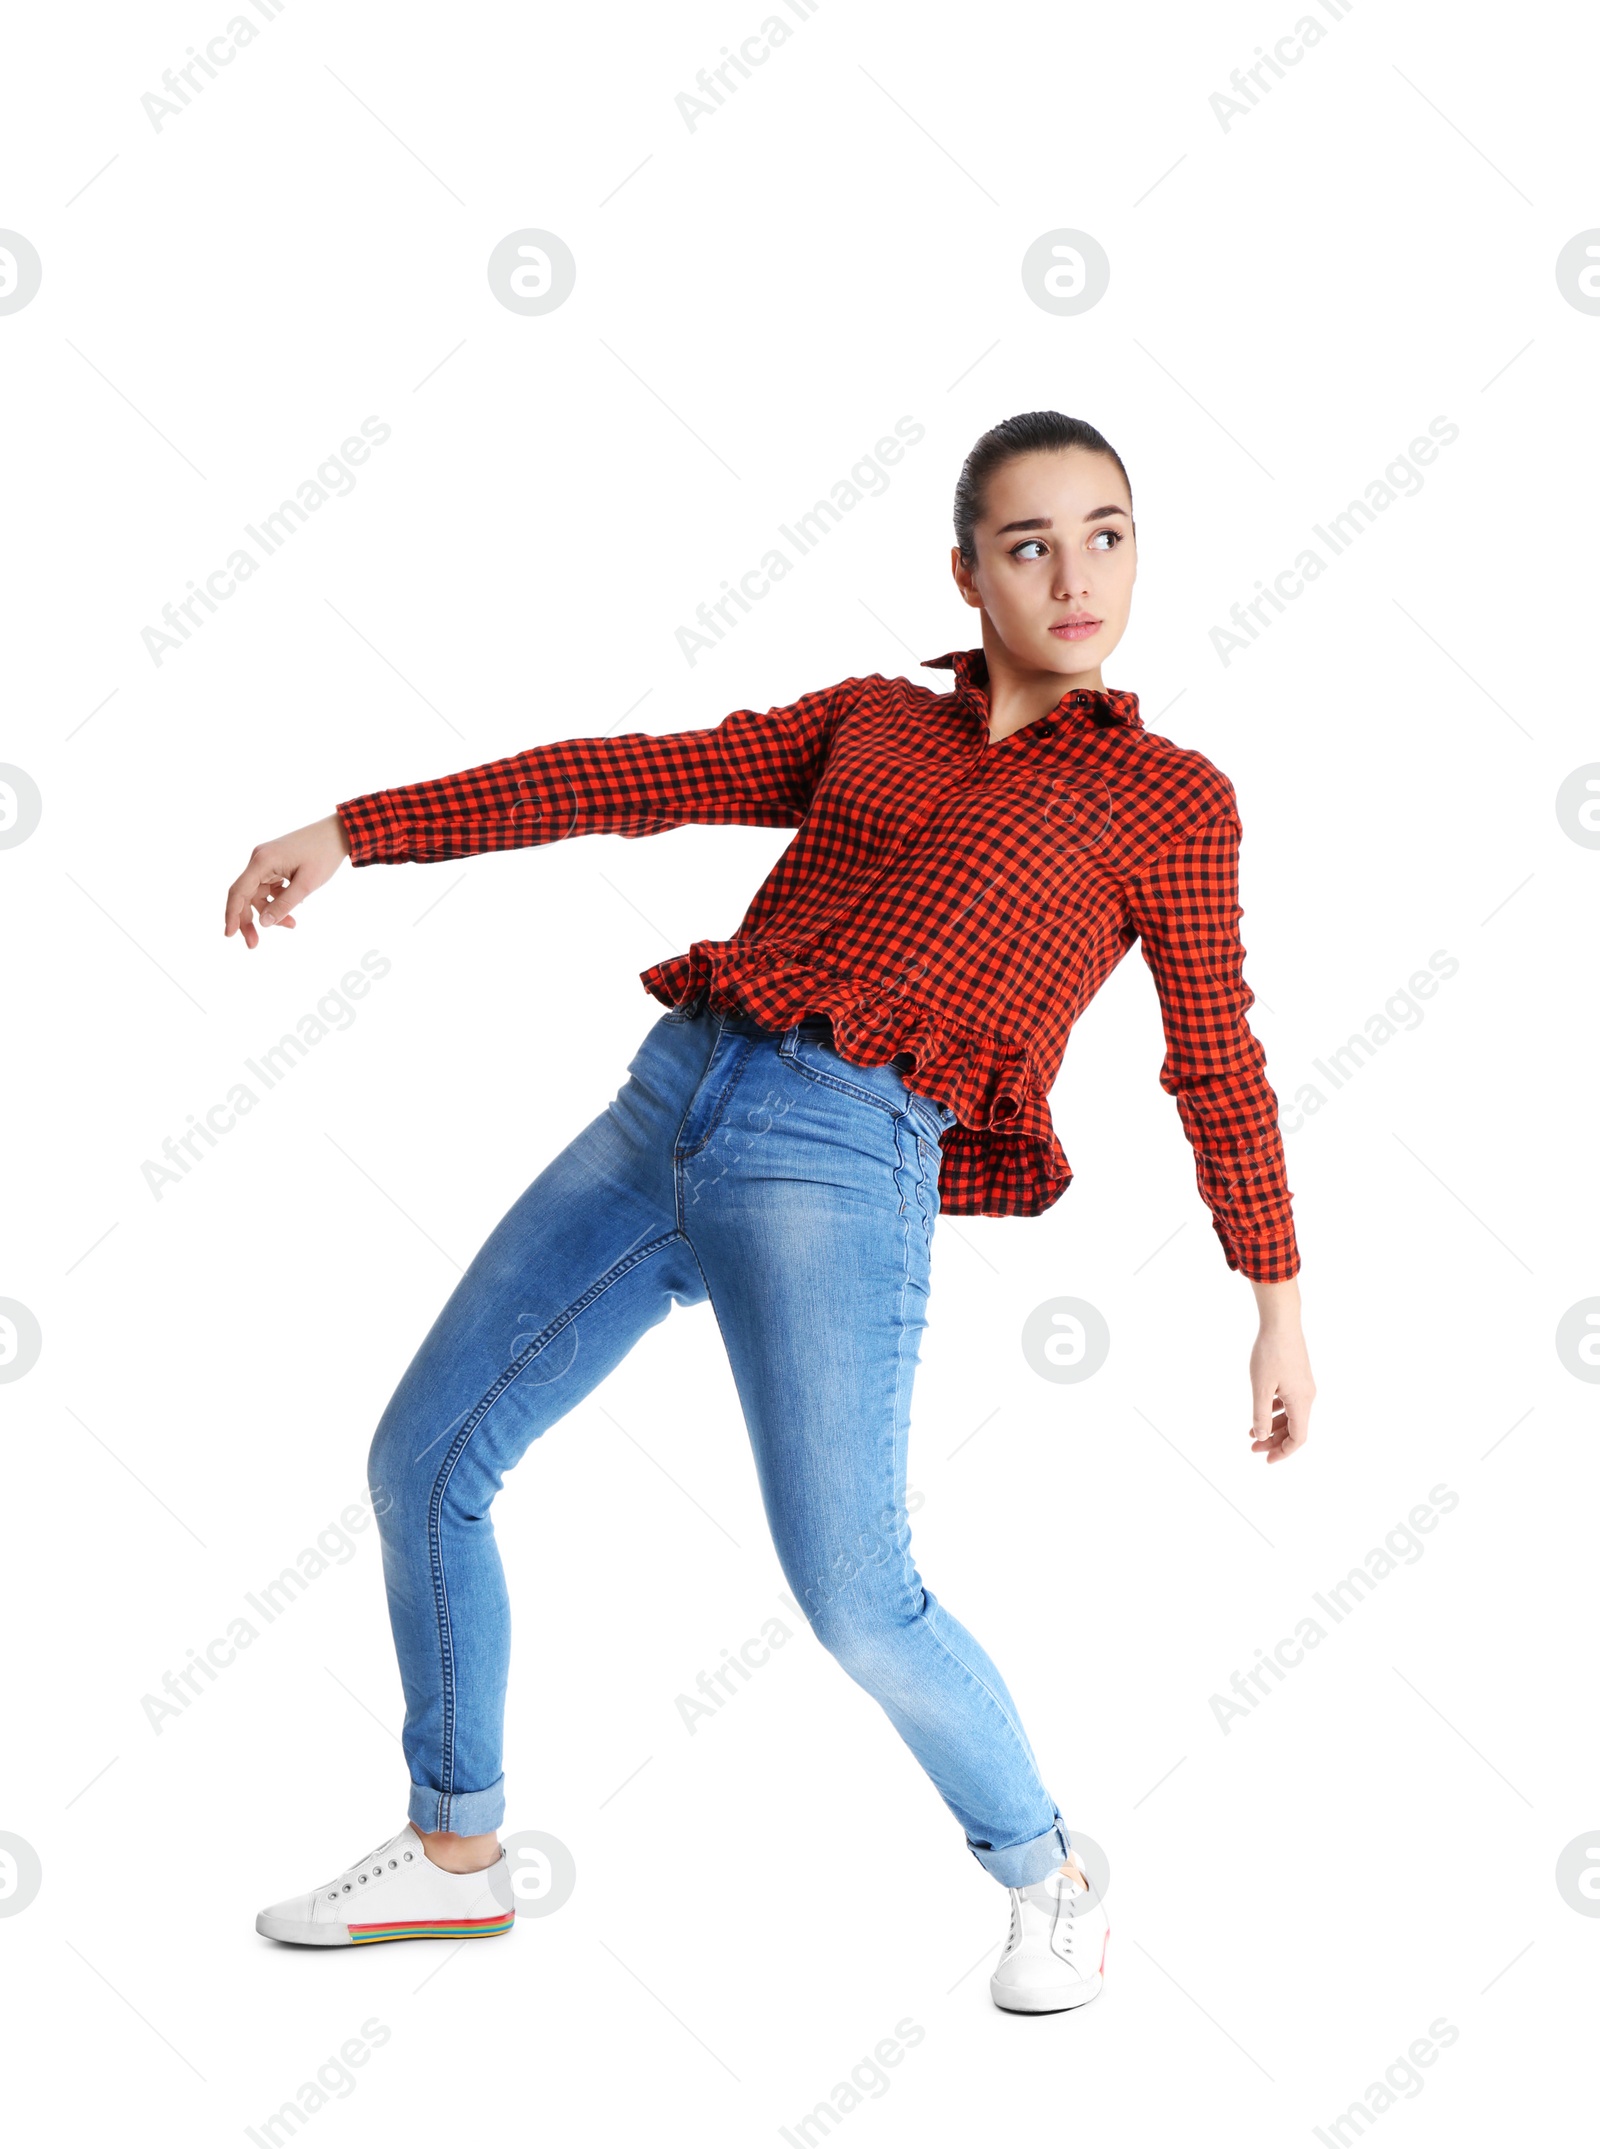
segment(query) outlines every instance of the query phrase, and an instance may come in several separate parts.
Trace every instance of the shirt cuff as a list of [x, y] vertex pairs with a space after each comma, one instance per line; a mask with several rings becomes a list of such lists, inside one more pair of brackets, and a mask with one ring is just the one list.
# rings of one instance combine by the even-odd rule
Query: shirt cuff
[[1291, 1280], [1300, 1272], [1301, 1262], [1293, 1227], [1245, 1242], [1234, 1241], [1216, 1224], [1217, 1235], [1223, 1248], [1228, 1267], [1253, 1281], [1274, 1282]]
[[410, 857], [403, 818], [391, 805], [385, 792], [362, 795], [339, 804], [336, 809], [349, 841], [351, 864], [357, 867], [378, 863], [407, 862]]

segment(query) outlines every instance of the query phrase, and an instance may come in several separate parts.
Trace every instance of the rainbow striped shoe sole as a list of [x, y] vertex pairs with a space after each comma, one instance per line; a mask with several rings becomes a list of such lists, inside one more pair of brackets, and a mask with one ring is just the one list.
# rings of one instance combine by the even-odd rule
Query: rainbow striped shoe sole
[[512, 1931], [516, 1912], [512, 1910], [501, 1915], [478, 1919], [451, 1919], [389, 1923], [351, 1924], [347, 1928], [351, 1945], [405, 1939], [466, 1939], [498, 1936]]

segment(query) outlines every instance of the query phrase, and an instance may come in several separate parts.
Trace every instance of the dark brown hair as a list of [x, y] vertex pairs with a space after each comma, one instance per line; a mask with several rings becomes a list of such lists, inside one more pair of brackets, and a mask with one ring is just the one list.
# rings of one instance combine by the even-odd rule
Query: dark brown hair
[[978, 440], [964, 463], [955, 494], [954, 523], [957, 544], [962, 562], [969, 567], [976, 561], [975, 526], [984, 513], [987, 483], [994, 471], [1013, 459], [1034, 452], [1082, 448], [1108, 456], [1116, 465], [1128, 489], [1131, 508], [1133, 492], [1120, 456], [1095, 426], [1052, 410], [1015, 415], [995, 425]]

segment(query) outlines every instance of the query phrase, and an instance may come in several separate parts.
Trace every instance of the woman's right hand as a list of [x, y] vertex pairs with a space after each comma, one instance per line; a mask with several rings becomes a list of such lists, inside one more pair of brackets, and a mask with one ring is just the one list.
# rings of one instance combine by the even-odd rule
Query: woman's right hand
[[337, 813], [254, 848], [245, 869], [228, 890], [224, 937], [242, 932], [247, 947], [254, 949], [260, 940], [256, 926], [295, 925], [292, 913], [301, 900], [329, 880], [350, 852], [349, 839]]

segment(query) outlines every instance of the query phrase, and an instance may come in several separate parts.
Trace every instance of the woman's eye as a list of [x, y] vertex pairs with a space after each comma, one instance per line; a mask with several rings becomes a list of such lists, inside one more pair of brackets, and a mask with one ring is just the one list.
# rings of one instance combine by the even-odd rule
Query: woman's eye
[[[1011, 549], [1010, 557], [1030, 563], [1047, 555], [1048, 548], [1046, 541], [1039, 539], [1027, 539], [1021, 541]], [[1125, 533], [1108, 527], [1093, 533], [1087, 541], [1088, 546], [1095, 547], [1103, 539], [1108, 541], [1098, 549], [1109, 551], [1116, 549], [1124, 540]]]

